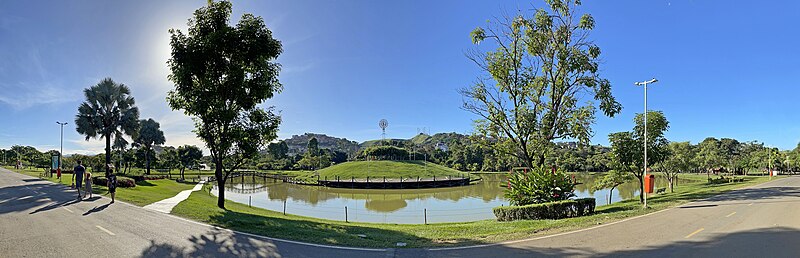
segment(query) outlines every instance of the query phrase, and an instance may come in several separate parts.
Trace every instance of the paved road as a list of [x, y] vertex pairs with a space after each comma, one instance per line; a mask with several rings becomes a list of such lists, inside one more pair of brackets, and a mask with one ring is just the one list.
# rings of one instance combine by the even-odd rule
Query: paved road
[[480, 257], [599, 256], [630, 257], [652, 256], [663, 257], [800, 257], [800, 176], [773, 181], [756, 187], [734, 191], [705, 200], [645, 216], [581, 231], [540, 238], [480, 247], [449, 249], [399, 249], [377, 250], [344, 249], [267, 239], [205, 225], [123, 203], [108, 205], [109, 199], [99, 198], [90, 201], [74, 202], [74, 191], [26, 176], [0, 169], [0, 257], [69, 257], [80, 256], [107, 257], [223, 257], [228, 256], [249, 257]]
[[332, 248], [265, 239], [189, 221], [170, 215], [120, 202], [109, 205], [110, 199], [103, 197], [96, 197], [91, 200], [76, 202], [76, 192], [66, 187], [16, 173], [0, 168], [0, 257], [349, 257], [385, 257], [392, 250], [380, 250], [376, 251]]
[[578, 232], [519, 242], [478, 248], [432, 250], [428, 252], [428, 257], [529, 257], [552, 256], [597, 257], [735, 257], [800, 257], [800, 177], [795, 176], [774, 181], [751, 188], [742, 189], [646, 216]]

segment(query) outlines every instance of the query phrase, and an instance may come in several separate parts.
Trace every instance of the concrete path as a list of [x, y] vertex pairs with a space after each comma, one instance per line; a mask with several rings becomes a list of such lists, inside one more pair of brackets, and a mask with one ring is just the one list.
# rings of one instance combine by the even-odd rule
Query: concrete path
[[186, 190], [182, 191], [175, 196], [170, 198], [166, 199], [144, 206], [144, 208], [161, 212], [169, 214], [173, 208], [183, 201], [189, 198], [192, 192], [201, 190], [206, 181], [201, 181], [190, 190]]

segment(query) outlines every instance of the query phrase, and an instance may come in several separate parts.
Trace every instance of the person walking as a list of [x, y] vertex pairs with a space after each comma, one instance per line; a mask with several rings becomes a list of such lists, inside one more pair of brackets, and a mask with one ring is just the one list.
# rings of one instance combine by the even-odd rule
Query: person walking
[[91, 172], [86, 172], [84, 177], [85, 179], [85, 195], [88, 195], [89, 199], [93, 197], [92, 186], [92, 176]]
[[83, 180], [83, 176], [85, 172], [86, 168], [82, 166], [82, 162], [81, 160], [77, 160], [77, 166], [74, 167], [73, 172], [73, 177], [72, 179], [78, 193], [78, 198], [76, 199], [81, 200], [82, 196], [81, 193], [81, 189]]
[[115, 195], [117, 183], [117, 179], [115, 173], [114, 175], [114, 171], [115, 167], [111, 164], [107, 164], [107, 172], [106, 176], [107, 182], [107, 186], [112, 199], [113, 200], [109, 203], [114, 203], [115, 201]]

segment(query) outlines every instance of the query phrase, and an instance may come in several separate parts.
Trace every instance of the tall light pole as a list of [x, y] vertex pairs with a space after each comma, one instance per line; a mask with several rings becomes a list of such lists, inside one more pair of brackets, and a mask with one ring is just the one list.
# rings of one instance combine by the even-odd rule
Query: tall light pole
[[58, 162], [58, 167], [59, 169], [62, 168], [62, 164], [63, 148], [63, 127], [69, 123], [65, 122], [61, 122], [57, 121], [57, 124], [59, 124], [61, 128], [60, 147], [59, 157]]
[[[647, 178], [647, 169], [648, 165], [647, 156], [647, 140], [648, 142], [647, 133], [647, 111], [648, 113], [647, 104], [647, 85], [654, 83], [658, 81], [658, 80], [654, 78], [648, 81], [639, 82], [635, 82], [635, 85], [644, 87], [644, 141], [643, 139], [644, 147], [644, 173], [643, 171], [644, 178]], [[647, 208], [647, 192], [645, 191], [643, 192], [644, 200], [644, 208]]]

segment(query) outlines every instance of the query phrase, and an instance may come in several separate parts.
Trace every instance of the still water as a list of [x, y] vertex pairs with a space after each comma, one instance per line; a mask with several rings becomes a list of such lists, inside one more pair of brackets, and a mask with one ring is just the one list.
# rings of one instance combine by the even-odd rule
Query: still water
[[[290, 184], [270, 179], [233, 178], [226, 187], [226, 198], [233, 201], [280, 212], [291, 214], [334, 220], [383, 223], [416, 224], [429, 223], [474, 221], [495, 218], [491, 208], [508, 204], [503, 195], [505, 180], [505, 174], [483, 174], [480, 182], [469, 186], [431, 189], [348, 189]], [[577, 173], [576, 178], [579, 183], [574, 190], [577, 197], [595, 197], [598, 206], [607, 204], [609, 189], [591, 191], [592, 185], [603, 176]], [[638, 180], [618, 186], [610, 197], [612, 202], [638, 197]], [[666, 187], [666, 180], [656, 177], [656, 188]]]

